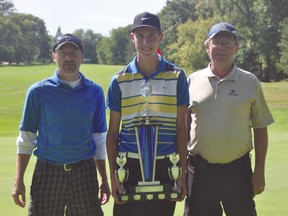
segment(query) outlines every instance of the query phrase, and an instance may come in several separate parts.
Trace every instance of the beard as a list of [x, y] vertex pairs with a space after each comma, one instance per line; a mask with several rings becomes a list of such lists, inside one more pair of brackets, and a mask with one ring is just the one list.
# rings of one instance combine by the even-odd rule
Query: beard
[[64, 62], [63, 64], [63, 68], [65, 71], [69, 71], [73, 72], [77, 69], [76, 64], [74, 61], [69, 61], [71, 62]]

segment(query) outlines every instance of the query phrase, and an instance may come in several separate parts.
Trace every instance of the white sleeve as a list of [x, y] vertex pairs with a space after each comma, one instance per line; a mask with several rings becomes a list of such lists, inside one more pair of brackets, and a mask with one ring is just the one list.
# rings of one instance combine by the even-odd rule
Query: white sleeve
[[33, 150], [36, 146], [36, 137], [37, 137], [36, 133], [34, 133], [27, 131], [20, 131], [19, 135], [16, 141], [17, 150], [17, 154], [26, 154], [31, 155], [33, 151]]
[[105, 160], [106, 156], [106, 136], [107, 132], [103, 132], [105, 133], [93, 133], [93, 139], [96, 145], [96, 153], [94, 157], [95, 160]]

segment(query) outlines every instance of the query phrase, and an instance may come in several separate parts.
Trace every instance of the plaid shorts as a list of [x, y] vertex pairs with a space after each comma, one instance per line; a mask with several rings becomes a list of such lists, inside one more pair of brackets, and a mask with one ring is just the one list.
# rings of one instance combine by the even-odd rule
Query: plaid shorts
[[84, 161], [78, 166], [68, 171], [65, 171], [63, 166], [59, 167], [37, 159], [33, 176], [30, 194], [29, 216], [64, 216], [62, 215], [71, 216], [100, 216], [104, 215], [101, 208], [101, 204], [98, 195], [98, 187], [97, 174], [94, 160], [93, 158]]

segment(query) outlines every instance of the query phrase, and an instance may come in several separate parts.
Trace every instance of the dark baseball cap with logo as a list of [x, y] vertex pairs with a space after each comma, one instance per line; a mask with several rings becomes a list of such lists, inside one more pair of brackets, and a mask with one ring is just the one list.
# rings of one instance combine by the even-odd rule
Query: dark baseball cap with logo
[[159, 17], [154, 14], [153, 14], [149, 12], [143, 12], [135, 16], [131, 31], [133, 32], [136, 29], [142, 27], [150, 27], [155, 29], [161, 32], [161, 27]]
[[55, 40], [55, 43], [53, 47], [53, 52], [55, 52], [57, 50], [63, 45], [67, 43], [73, 44], [74, 45], [83, 52], [83, 46], [82, 42], [79, 38], [72, 34], [64, 34], [60, 36]]
[[237, 32], [236, 28], [232, 25], [228, 23], [224, 22], [219, 22], [221, 23], [218, 23], [212, 26], [208, 34], [208, 38], [210, 38], [210, 39], [214, 37], [214, 36], [220, 32], [224, 32], [223, 31], [227, 32], [231, 34], [236, 38], [238, 38], [237, 33]]

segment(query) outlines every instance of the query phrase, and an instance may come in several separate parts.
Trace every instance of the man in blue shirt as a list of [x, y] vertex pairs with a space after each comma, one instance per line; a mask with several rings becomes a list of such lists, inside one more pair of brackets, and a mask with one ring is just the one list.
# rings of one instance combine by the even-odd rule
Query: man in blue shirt
[[[24, 179], [24, 174], [33, 150], [37, 160], [32, 181], [30, 196], [29, 215], [69, 215], [86, 216], [103, 215], [101, 204], [108, 202], [110, 194], [105, 167], [106, 120], [104, 96], [102, 88], [97, 84], [87, 79], [79, 70], [84, 57], [83, 46], [81, 40], [72, 34], [65, 34], [56, 39], [52, 55], [53, 60], [58, 67], [53, 76], [32, 85], [28, 90], [24, 107], [22, 119], [19, 129], [20, 133], [17, 140], [17, 157], [15, 183], [12, 194], [15, 204], [24, 207], [26, 203]], [[98, 197], [98, 183], [95, 162], [100, 176], [100, 201]]]
[[[122, 70], [113, 77], [108, 90], [107, 105], [110, 110], [110, 119], [109, 128], [107, 136], [107, 150], [110, 168], [112, 194], [115, 201], [113, 213], [114, 216], [135, 216], [156, 216], [160, 215], [171, 216], [174, 214], [176, 200], [157, 200], [122, 203], [118, 196], [126, 193], [127, 186], [132, 185], [136, 186], [141, 179], [138, 151], [134, 126], [144, 122], [141, 114], [146, 108], [145, 98], [141, 92], [141, 87], [152, 86], [147, 89], [148, 103], [148, 109], [154, 114], [149, 121], [154, 124], [159, 124], [155, 180], [163, 184], [173, 184], [173, 180], [170, 179], [168, 173], [168, 167], [172, 165], [168, 157], [174, 153], [178, 153], [180, 156], [179, 166], [185, 169], [186, 165], [187, 147], [187, 130], [186, 119], [187, 107], [189, 102], [187, 81], [184, 71], [173, 64], [167, 61], [159, 55], [157, 53], [163, 34], [161, 30], [159, 18], [155, 15], [148, 12], [139, 13], [135, 18], [130, 37], [134, 44], [138, 55]], [[116, 156], [127, 156], [127, 162], [124, 168], [129, 170], [129, 176], [123, 187], [117, 180], [115, 176], [115, 169], [117, 169]], [[182, 175], [177, 181], [178, 187], [183, 199], [186, 194], [186, 176], [184, 171]], [[149, 97], [149, 90], [151, 94]]]

